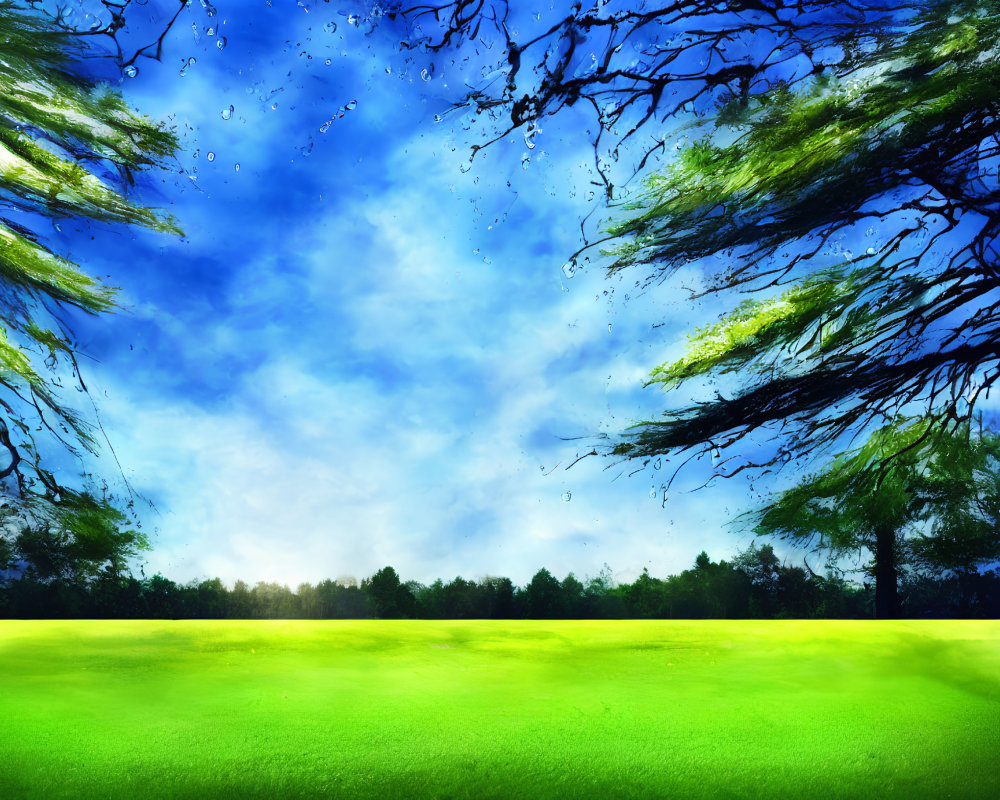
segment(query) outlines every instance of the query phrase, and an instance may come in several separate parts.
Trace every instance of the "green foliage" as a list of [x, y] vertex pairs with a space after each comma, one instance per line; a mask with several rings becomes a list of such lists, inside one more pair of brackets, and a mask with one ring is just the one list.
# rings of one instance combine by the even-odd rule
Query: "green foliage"
[[[608, 568], [582, 582], [570, 574], [560, 582], [549, 573], [535, 582], [546, 590], [542, 604], [531, 584], [516, 588], [508, 577], [487, 577], [474, 581], [457, 578], [446, 584], [440, 579], [425, 587], [414, 581], [399, 584], [394, 594], [412, 596], [409, 616], [420, 619], [536, 619], [542, 614], [572, 619], [839, 618], [871, 618], [874, 596], [870, 588], [847, 582], [842, 573], [829, 569], [824, 577], [809, 569], [780, 562], [770, 545], [752, 545], [729, 561], [713, 562], [706, 553], [699, 554], [692, 568], [661, 579], [644, 570], [632, 583], [613, 581]], [[80, 562], [55, 551], [50, 560], [65, 565], [61, 577], [33, 568], [18, 579], [0, 583], [0, 617], [52, 618], [365, 619], [379, 616], [369, 579], [361, 587], [344, 581], [301, 584], [295, 589], [277, 583], [259, 582], [252, 588], [241, 580], [228, 590], [218, 578], [179, 584], [159, 574], [140, 579], [112, 570], [109, 562], [94, 564], [85, 574], [71, 569]], [[946, 577], [908, 569], [900, 580], [901, 614], [910, 617], [960, 617], [995, 618], [1000, 616], [1000, 572], [959, 571]]]
[[[690, 335], [685, 355], [652, 369], [649, 383], [668, 389], [733, 373], [738, 379], [736, 391], [638, 423], [606, 448], [612, 456], [647, 459], [671, 451], [734, 446], [754, 430], [784, 431], [772, 465], [818, 448], [832, 448], [910, 407], [939, 419], [968, 418], [967, 396], [990, 385], [997, 356], [991, 344], [1000, 333], [989, 310], [996, 289], [995, 212], [1000, 190], [989, 176], [999, 163], [1000, 106], [995, 89], [1000, 81], [1000, 9], [995, 2], [926, 2], [914, 4], [911, 14], [868, 31], [862, 26], [804, 28], [844, 55], [821, 64], [803, 38], [802, 57], [813, 61], [814, 71], [791, 86], [757, 66], [757, 91], [730, 94], [716, 112], [689, 120], [690, 137], [673, 160], [647, 177], [644, 189], [623, 206], [608, 232], [619, 241], [610, 251], [612, 273], [637, 265], [651, 271], [650, 281], [663, 281], [687, 263], [714, 256], [725, 260], [725, 268], [708, 272], [699, 294], [753, 291], [753, 299], [733, 301], [734, 309]], [[855, 255], [837, 241], [860, 236], [865, 225], [879, 236]], [[878, 16], [878, 9], [861, 4], [858, 14]]]
[[[966, 3], [927, 4], [912, 26], [901, 27], [883, 49], [847, 66], [843, 75], [820, 74], [809, 86], [794, 92], [783, 85], [756, 97], [743, 108], [735, 98], [717, 119], [716, 137], [736, 140], [722, 146], [707, 138], [685, 145], [674, 163], [646, 180], [646, 192], [629, 206], [645, 210], [610, 228], [612, 234], [633, 236], [643, 249], [638, 257], [631, 254], [613, 269], [653, 260], [662, 269], [752, 241], [775, 242], [798, 237], [907, 179], [889, 169], [905, 155], [925, 147], [936, 129], [981, 112], [984, 104], [996, 102], [991, 88], [1000, 76], [1000, 23], [996, 14]], [[949, 14], [968, 14], [952, 22], [941, 20], [946, 5]]]
[[415, 599], [406, 586], [402, 585], [398, 573], [390, 566], [386, 566], [364, 581], [361, 588], [371, 599], [374, 609], [375, 615], [382, 618], [405, 618], [413, 616], [415, 608]]
[[803, 360], [814, 354], [833, 354], [847, 346], [855, 347], [876, 333], [881, 323], [911, 308], [928, 288], [921, 280], [905, 280], [891, 287], [885, 286], [878, 266], [849, 269], [840, 266], [814, 274], [776, 296], [766, 300], [747, 299], [716, 323], [698, 330], [690, 336], [687, 351], [681, 359], [660, 365], [652, 371], [649, 383], [660, 383], [666, 390], [696, 376], [739, 372], [754, 361], [757, 373], [773, 373], [777, 362], [788, 372], [800, 368]]
[[1000, 436], [990, 430], [974, 431], [968, 423], [941, 430], [927, 418], [901, 420], [877, 430], [860, 448], [839, 457], [820, 472], [806, 477], [758, 511], [749, 512], [757, 534], [788, 539], [838, 557], [867, 551], [872, 558], [867, 571], [876, 577], [876, 590], [887, 589], [895, 596], [896, 566], [927, 571], [971, 571], [1000, 557]]
[[95, 314], [114, 309], [114, 290], [50, 248], [42, 231], [63, 219], [81, 219], [103, 224], [128, 224], [179, 235], [177, 224], [164, 212], [140, 205], [128, 196], [136, 171], [157, 165], [177, 151], [178, 142], [174, 132], [128, 108], [118, 90], [82, 77], [80, 61], [86, 54], [85, 37], [64, 29], [28, 4], [1, 0], [0, 5], [0, 205], [0, 414], [0, 442], [6, 457], [0, 466], [3, 490], [12, 497], [24, 530], [19, 535], [21, 556], [38, 559], [31, 564], [40, 574], [59, 575], [75, 570], [90, 571], [94, 564], [107, 563], [114, 573], [123, 569], [124, 559], [146, 544], [135, 532], [119, 533], [120, 520], [107, 502], [64, 488], [42, 461], [34, 431], [45, 431], [74, 454], [81, 448], [96, 453], [97, 446], [88, 424], [59, 398], [60, 371], [68, 368], [79, 379], [75, 348], [61, 312], [70, 306]]
[[98, 499], [87, 493], [76, 493], [66, 489], [57, 501], [34, 498], [27, 509], [22, 506], [4, 507], [0, 523], [8, 533], [7, 563], [20, 560], [27, 562], [29, 575], [43, 581], [62, 580], [85, 582], [93, 580], [103, 573], [118, 578], [126, 568], [128, 560], [149, 549], [148, 538], [139, 531], [124, 528], [127, 516], [106, 500]]

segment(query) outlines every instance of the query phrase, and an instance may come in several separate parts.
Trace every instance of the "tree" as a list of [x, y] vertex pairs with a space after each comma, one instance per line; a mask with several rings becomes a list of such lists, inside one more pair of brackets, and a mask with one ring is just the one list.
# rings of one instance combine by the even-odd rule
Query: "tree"
[[583, 618], [585, 598], [584, 591], [584, 586], [571, 571], [561, 583], [561, 592], [563, 597], [563, 601], [567, 618], [574, 619]]
[[89, 582], [103, 573], [116, 580], [121, 576], [129, 559], [149, 548], [147, 537], [137, 530], [122, 530], [126, 515], [106, 501], [96, 499], [90, 494], [73, 492], [64, 488], [58, 502], [38, 502], [31, 498], [27, 520], [19, 513], [23, 508], [0, 508], [0, 524], [12, 539], [5, 549], [6, 564], [0, 561], [0, 569], [19, 561], [26, 563], [28, 575], [43, 581], [66, 581]]
[[[50, 247], [46, 230], [69, 218], [104, 224], [128, 224], [176, 234], [181, 231], [166, 213], [139, 205], [128, 197], [136, 172], [153, 166], [174, 154], [179, 142], [171, 131], [129, 109], [118, 91], [85, 77], [80, 63], [86, 52], [83, 35], [68, 29], [59, 17], [47, 17], [25, 3], [0, 1], [0, 33], [4, 67], [0, 83], [0, 452], [0, 491], [7, 496], [3, 538], [16, 535], [15, 549], [40, 573], [58, 574], [108, 561], [115, 572], [145, 541], [136, 534], [111, 531], [120, 518], [110, 498], [96, 499], [96, 492], [65, 487], [43, 460], [46, 436], [75, 455], [98, 450], [95, 428], [60, 399], [59, 388], [68, 373], [86, 393], [68, 320], [68, 308], [98, 315], [114, 308], [114, 290]], [[128, 3], [113, 7], [123, 12]], [[74, 567], [66, 560], [81, 559]]]
[[[544, 119], [575, 106], [590, 109], [596, 171], [614, 211], [603, 242], [586, 242], [576, 257], [602, 244], [609, 273], [637, 272], [636, 286], [683, 288], [669, 283], [682, 267], [699, 262], [706, 276], [687, 289], [692, 299], [720, 297], [731, 311], [691, 335], [686, 353], [653, 369], [649, 383], [673, 392], [663, 418], [643, 421], [601, 449], [612, 457], [647, 461], [663, 454], [711, 455], [716, 476], [771, 468], [807, 454], [841, 451], [898, 413], [921, 414], [940, 427], [968, 419], [976, 402], [1000, 376], [1000, 319], [997, 310], [1000, 110], [995, 88], [1000, 77], [1000, 8], [995, 1], [929, 0], [914, 3], [868, 0], [846, 6], [826, 0], [734, 0], [721, 5], [684, 0], [649, 9], [643, 4], [575, 3], [568, 13], [552, 12], [534, 25], [505, 2], [457, 0], [439, 5], [400, 5], [391, 17], [407, 26], [410, 47], [438, 55], [461, 46], [473, 71], [486, 59], [482, 80], [466, 71], [471, 88], [455, 107], [488, 123], [472, 154], [520, 129], [530, 148]], [[610, 175], [643, 176], [643, 187], [620, 200]], [[760, 455], [748, 452], [754, 432], [767, 442]]]
[[972, 570], [1000, 557], [1000, 436], [989, 431], [973, 431], [966, 422], [946, 431], [937, 430], [928, 419], [900, 420], [875, 432], [865, 445], [834, 460], [827, 468], [784, 491], [760, 511], [752, 512], [758, 534], [782, 537], [838, 557], [866, 552], [872, 557], [866, 569], [875, 580], [875, 613], [880, 619], [899, 616], [899, 569], [905, 565], [924, 570]]
[[621, 595], [616, 590], [614, 579], [610, 566], [605, 563], [598, 575], [587, 579], [584, 589], [584, 602], [585, 616], [589, 618], [597, 618], [612, 619], [624, 616], [624, 607]]
[[250, 589], [246, 582], [242, 580], [237, 580], [229, 594], [227, 606], [228, 614], [228, 618], [241, 619], [250, 619], [254, 617], [254, 599]]
[[374, 608], [375, 616], [379, 618], [408, 618], [414, 615], [416, 608], [416, 603], [415, 599], [406, 586], [401, 583], [398, 573], [390, 566], [386, 566], [378, 571], [369, 578], [362, 581], [361, 590], [370, 598]]
[[529, 583], [523, 590], [523, 601], [525, 605], [525, 617], [533, 619], [558, 619], [566, 616], [566, 605], [561, 583], [547, 569], [542, 568], [534, 575]]
[[268, 619], [292, 619], [300, 617], [297, 599], [288, 586], [274, 582], [265, 582], [261, 581], [256, 583], [251, 592], [255, 609], [260, 617]]
[[514, 587], [510, 578], [487, 576], [480, 581], [480, 588], [483, 596], [484, 618], [505, 619], [513, 617], [514, 613]]
[[642, 573], [632, 584], [619, 587], [622, 595], [627, 616], [635, 618], [673, 618], [673, 597], [666, 582], [652, 576], [648, 573], [648, 568], [644, 568]]
[[298, 585], [296, 590], [301, 616], [307, 619], [317, 619], [322, 618], [322, 602], [318, 588], [313, 586], [309, 582], [305, 582]]

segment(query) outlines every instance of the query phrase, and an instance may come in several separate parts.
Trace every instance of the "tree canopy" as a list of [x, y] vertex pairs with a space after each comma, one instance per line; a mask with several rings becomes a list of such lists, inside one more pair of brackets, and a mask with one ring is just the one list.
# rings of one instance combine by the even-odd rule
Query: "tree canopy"
[[779, 494], [767, 507], [751, 512], [756, 533], [790, 539], [798, 544], [837, 556], [871, 554], [866, 570], [875, 580], [876, 616], [896, 617], [900, 609], [897, 588], [901, 566], [917, 571], [966, 572], [1000, 558], [1000, 540], [995, 533], [1000, 525], [1000, 435], [963, 423], [950, 430], [937, 430], [927, 418], [899, 420], [876, 431], [863, 446], [840, 456], [820, 471]]
[[[437, 55], [464, 43], [496, 68], [471, 85], [462, 107], [492, 119], [492, 128], [472, 153], [521, 128], [528, 142], [545, 118], [576, 105], [592, 110], [595, 165], [614, 212], [602, 240], [585, 242], [585, 251], [601, 246], [609, 273], [632, 273], [638, 285], [700, 298], [717, 296], [732, 309], [691, 334], [684, 354], [652, 368], [649, 384], [669, 391], [664, 416], [643, 421], [611, 441], [605, 452], [614, 457], [643, 460], [676, 452], [714, 453], [717, 475], [786, 463], [799, 455], [839, 450], [902, 413], [925, 415], [940, 426], [964, 420], [1000, 375], [997, 314], [998, 103], [995, 90], [1000, 68], [1000, 11], [996, 3], [934, 0], [903, 4], [870, 0], [846, 5], [825, 0], [706, 3], [682, 0], [654, 8], [619, 2], [580, 3], [532, 23], [505, 2], [458, 0], [440, 6], [400, 4], [392, 17], [408, 25], [408, 45]], [[642, 187], [620, 194], [611, 177], [627, 161]], [[701, 278], [685, 288], [674, 279], [681, 267], [700, 264]], [[769, 437], [762, 455], [750, 454], [754, 433]]]
[[[0, 232], [0, 478], [9, 501], [4, 514], [5, 536], [15, 536], [20, 557], [46, 562], [48, 552], [63, 541], [63, 557], [75, 552], [85, 562], [117, 536], [104, 527], [122, 522], [121, 514], [92, 488], [67, 485], [43, 459], [48, 437], [75, 454], [99, 449], [93, 426], [59, 392], [68, 370], [80, 390], [86, 392], [66, 311], [73, 308], [95, 315], [115, 308], [114, 289], [53, 248], [48, 232], [68, 219], [137, 226], [179, 235], [177, 224], [165, 212], [143, 206], [130, 197], [136, 172], [159, 164], [174, 153], [179, 143], [171, 130], [129, 108], [116, 88], [87, 77], [80, 60], [88, 53], [84, 35], [70, 30], [60, 19], [35, 11], [30, 4], [0, 0]], [[145, 543], [141, 536], [133, 533], [106, 554], [112, 568], [119, 568], [119, 555]]]

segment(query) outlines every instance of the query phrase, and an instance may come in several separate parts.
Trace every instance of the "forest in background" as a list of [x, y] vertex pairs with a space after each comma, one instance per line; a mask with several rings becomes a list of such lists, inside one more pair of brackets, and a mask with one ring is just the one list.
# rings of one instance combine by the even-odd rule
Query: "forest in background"
[[[353, 619], [379, 618], [448, 619], [515, 619], [874, 618], [876, 596], [871, 582], [855, 583], [832, 571], [820, 576], [808, 568], [781, 564], [770, 545], [752, 546], [729, 561], [713, 562], [705, 552], [699, 554], [692, 568], [665, 578], [654, 577], [646, 570], [632, 583], [615, 583], [609, 569], [582, 581], [570, 573], [560, 581], [544, 567], [526, 585], [518, 587], [507, 577], [437, 580], [428, 585], [402, 580], [394, 568], [388, 565], [366, 579], [342, 578], [291, 587], [271, 582], [259, 582], [252, 587], [240, 580], [230, 589], [218, 578], [179, 584], [159, 574], [138, 578], [107, 570], [94, 577], [42, 579], [30, 573], [0, 582], [0, 618]], [[1000, 571], [994, 570], [957, 572], [942, 577], [910, 571], [902, 576], [899, 587], [902, 618], [1000, 618]]]

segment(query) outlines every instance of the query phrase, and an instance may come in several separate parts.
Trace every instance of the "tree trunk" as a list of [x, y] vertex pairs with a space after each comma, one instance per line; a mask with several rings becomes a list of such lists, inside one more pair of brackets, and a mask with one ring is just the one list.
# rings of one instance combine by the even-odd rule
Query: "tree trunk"
[[893, 619], [899, 617], [899, 602], [897, 586], [897, 576], [895, 546], [895, 530], [891, 528], [878, 528], [876, 532], [875, 575], [875, 615], [877, 619]]

